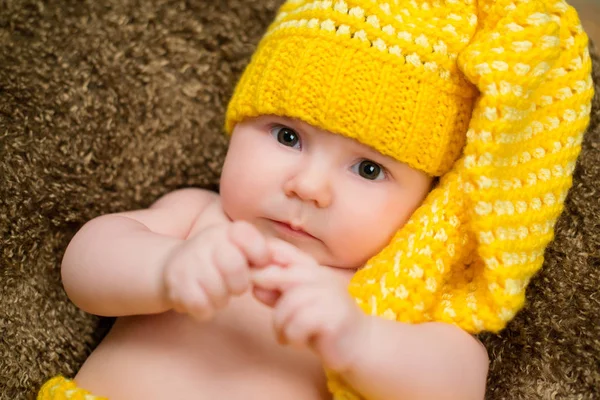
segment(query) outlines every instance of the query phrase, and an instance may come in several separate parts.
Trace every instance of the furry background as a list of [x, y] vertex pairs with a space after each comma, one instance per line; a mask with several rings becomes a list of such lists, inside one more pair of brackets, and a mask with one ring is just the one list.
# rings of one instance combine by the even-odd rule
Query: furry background
[[[72, 376], [106, 331], [112, 321], [87, 315], [69, 303], [61, 287], [59, 267], [63, 251], [75, 231], [87, 220], [104, 213], [147, 206], [160, 195], [183, 186], [216, 188], [226, 146], [222, 126], [225, 106], [236, 81], [281, 0], [0, 0], [0, 399], [31, 399], [42, 381], [58, 373]], [[528, 289], [528, 305], [501, 335], [482, 335], [491, 358], [488, 399], [600, 399], [600, 95], [595, 95], [591, 129], [586, 136], [566, 210], [558, 224], [556, 239], [548, 250], [545, 265]], [[595, 56], [595, 79], [598, 91], [600, 64]]]

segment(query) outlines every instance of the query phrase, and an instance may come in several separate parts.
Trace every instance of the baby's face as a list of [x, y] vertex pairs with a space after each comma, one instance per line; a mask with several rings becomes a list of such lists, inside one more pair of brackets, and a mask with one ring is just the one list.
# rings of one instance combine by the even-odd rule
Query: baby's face
[[342, 268], [358, 268], [380, 251], [420, 204], [430, 189], [432, 180], [429, 176], [351, 139], [324, 131], [300, 121], [274, 116], [262, 116], [238, 123], [233, 132], [221, 179], [221, 194], [224, 211], [233, 220], [246, 220], [252, 223], [266, 236], [280, 238], [311, 254], [320, 264]]

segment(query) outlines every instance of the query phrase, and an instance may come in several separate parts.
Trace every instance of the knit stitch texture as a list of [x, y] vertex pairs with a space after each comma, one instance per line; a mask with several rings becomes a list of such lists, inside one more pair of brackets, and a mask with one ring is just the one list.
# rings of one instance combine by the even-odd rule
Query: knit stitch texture
[[73, 380], [67, 379], [61, 376], [53, 378], [44, 384], [37, 396], [37, 400], [109, 400], [105, 397], [98, 397], [81, 388], [79, 388]]

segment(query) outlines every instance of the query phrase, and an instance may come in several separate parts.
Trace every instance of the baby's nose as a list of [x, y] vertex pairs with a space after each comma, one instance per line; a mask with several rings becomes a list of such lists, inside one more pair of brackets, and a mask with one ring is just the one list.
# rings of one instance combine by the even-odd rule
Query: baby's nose
[[287, 197], [296, 197], [303, 201], [312, 203], [319, 208], [325, 208], [329, 206], [332, 200], [331, 176], [320, 168], [312, 167], [303, 168], [286, 181], [284, 185], [284, 190]]

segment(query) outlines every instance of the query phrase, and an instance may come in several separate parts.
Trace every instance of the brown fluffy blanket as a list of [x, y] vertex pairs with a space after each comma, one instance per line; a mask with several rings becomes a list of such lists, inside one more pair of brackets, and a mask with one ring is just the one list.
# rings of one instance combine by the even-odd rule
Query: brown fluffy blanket
[[[62, 254], [73, 233], [87, 220], [104, 213], [147, 206], [160, 195], [181, 186], [216, 187], [227, 142], [221, 133], [225, 106], [238, 77], [281, 0], [0, 0], [0, 399], [31, 399], [42, 381], [58, 373], [72, 376], [112, 323], [84, 313], [70, 304], [61, 287], [59, 266]], [[501, 335], [481, 335], [491, 357], [488, 399], [600, 399], [600, 97], [596, 95], [591, 128], [584, 141], [584, 149], [575, 174], [575, 181], [542, 272], [536, 276], [528, 291], [528, 305]], [[595, 57], [595, 80], [600, 82], [600, 64]]]

